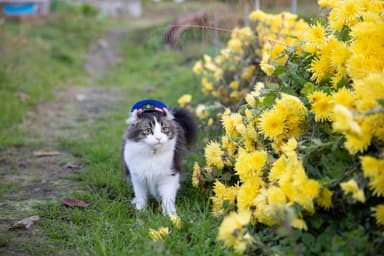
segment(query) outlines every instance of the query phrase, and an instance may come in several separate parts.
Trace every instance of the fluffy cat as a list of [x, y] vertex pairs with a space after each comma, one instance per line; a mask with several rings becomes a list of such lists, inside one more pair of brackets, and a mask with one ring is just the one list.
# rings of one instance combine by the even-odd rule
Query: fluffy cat
[[197, 129], [193, 116], [186, 110], [182, 109], [168, 110], [165, 104], [156, 100], [144, 100], [135, 104], [132, 108], [130, 117], [127, 120], [127, 128], [124, 136], [123, 149], [123, 161], [124, 173], [129, 181], [132, 183], [135, 196], [132, 201], [137, 210], [141, 210], [146, 206], [149, 194], [161, 203], [162, 209], [164, 214], [173, 215], [177, 215], [175, 203], [177, 192], [180, 186], [180, 182], [181, 160], [188, 146], [195, 140]]

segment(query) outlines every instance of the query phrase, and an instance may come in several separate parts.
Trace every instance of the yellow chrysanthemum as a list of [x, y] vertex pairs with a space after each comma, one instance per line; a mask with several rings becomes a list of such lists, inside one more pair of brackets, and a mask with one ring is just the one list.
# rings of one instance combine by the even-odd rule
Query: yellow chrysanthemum
[[239, 187], [237, 186], [226, 186], [223, 184], [218, 180], [216, 180], [214, 184], [213, 190], [214, 196], [211, 197], [212, 205], [212, 213], [215, 217], [216, 216], [222, 215], [224, 211], [223, 206], [224, 208], [224, 203], [230, 204], [234, 204], [236, 196], [239, 189]]
[[313, 59], [308, 70], [313, 73], [312, 74], [311, 79], [317, 83], [320, 83], [326, 76], [330, 74], [332, 70], [328, 59], [326, 58], [319, 57]]
[[353, 91], [349, 89], [345, 88], [342, 88], [340, 89], [332, 95], [334, 100], [336, 104], [339, 104], [347, 108], [353, 109], [355, 105], [355, 99]]
[[232, 81], [229, 85], [231, 89], [236, 90], [238, 89], [240, 85], [238, 81], [234, 80], [235, 81]]
[[327, 8], [332, 8], [336, 7], [337, 3], [338, 5], [338, 0], [318, 0], [318, 3], [320, 7]]
[[233, 38], [229, 40], [227, 44], [228, 49], [232, 50], [233, 52], [237, 52], [241, 53], [243, 52], [242, 43], [240, 40], [241, 39]]
[[177, 229], [181, 229], [182, 227], [182, 222], [180, 217], [176, 215], [170, 215], [169, 217], [172, 223]]
[[234, 157], [237, 150], [237, 146], [229, 137], [225, 136], [223, 136], [221, 140], [222, 144], [222, 148], [227, 152], [228, 156], [233, 157]]
[[384, 204], [381, 204], [371, 208], [372, 214], [375, 218], [376, 219], [376, 223], [380, 225], [384, 225]]
[[237, 113], [231, 113], [229, 109], [226, 109], [223, 114], [222, 117], [222, 124], [224, 128], [227, 135], [231, 137], [238, 135], [238, 133], [236, 130], [236, 126], [237, 126], [243, 123], [243, 118], [241, 114]]
[[253, 205], [253, 202], [257, 195], [258, 195], [260, 187], [264, 186], [264, 183], [260, 177], [253, 177], [251, 178], [246, 180], [240, 187], [237, 196], [237, 206], [239, 210], [239, 211], [243, 211], [250, 210]]
[[365, 151], [371, 143], [372, 139], [372, 134], [367, 131], [365, 126], [361, 126], [360, 125], [361, 131], [360, 135], [356, 135], [351, 133], [346, 134], [345, 137], [346, 140], [344, 144], [345, 148], [347, 149], [350, 154], [356, 154], [356, 153]]
[[167, 227], [162, 227], [156, 230], [154, 229], [149, 229], [149, 235], [151, 239], [151, 240], [155, 241], [159, 240], [163, 240], [170, 232], [169, 228]]
[[226, 216], [220, 225], [218, 233], [217, 239], [224, 242], [225, 246], [233, 248], [239, 252], [243, 252], [251, 242], [251, 238], [247, 232], [246, 226], [249, 224], [251, 217], [251, 212], [243, 212], [237, 213], [233, 212]]
[[321, 46], [325, 43], [326, 33], [325, 27], [319, 23], [317, 23], [315, 24], [310, 26], [308, 30], [306, 31], [304, 39], [305, 39], [305, 41], [315, 45], [316, 49], [317, 48]]
[[305, 223], [304, 219], [300, 218], [295, 218], [291, 221], [290, 225], [295, 228], [302, 230], [308, 230], [308, 228], [306, 222]]
[[354, 179], [348, 180], [350, 181], [340, 183], [340, 187], [341, 187], [345, 194], [352, 194], [352, 197], [356, 200], [363, 203], [365, 202], [365, 196], [363, 191], [359, 189], [359, 188], [355, 180]]
[[199, 104], [196, 108], [195, 112], [197, 117], [200, 119], [203, 119], [208, 117], [209, 116], [209, 112], [207, 106], [202, 104]]
[[194, 64], [193, 68], [193, 72], [197, 75], [200, 75], [203, 71], [203, 67], [201, 59], [200, 61], [198, 61]]
[[267, 190], [268, 203], [272, 205], [275, 204], [280, 204], [282, 205], [287, 203], [287, 199], [284, 193], [279, 186], [270, 186]]
[[256, 151], [249, 153], [244, 150], [245, 149], [240, 149], [237, 160], [236, 159], [235, 169], [236, 173], [240, 176], [240, 180], [245, 181], [250, 178], [257, 176], [261, 176], [262, 174], [261, 170], [265, 166], [267, 159], [268, 154], [264, 151]]
[[322, 188], [320, 192], [318, 197], [316, 199], [316, 203], [321, 207], [327, 210], [332, 206], [332, 197], [333, 193], [327, 188]]
[[192, 99], [192, 95], [190, 94], [185, 94], [179, 98], [177, 102], [178, 102], [178, 104], [182, 107], [184, 107], [190, 103]]
[[268, 176], [269, 181], [272, 183], [278, 182], [286, 166], [286, 160], [285, 156], [282, 156], [273, 163]]
[[340, 132], [352, 133], [357, 135], [361, 135], [361, 130], [359, 125], [354, 119], [352, 112], [342, 105], [336, 104], [333, 110], [333, 121], [332, 126], [335, 131]]
[[303, 188], [302, 186], [302, 191], [308, 196], [312, 198], [315, 198], [318, 194], [320, 190], [320, 183], [318, 181], [311, 179], [310, 179], [305, 183], [304, 184]]
[[202, 91], [204, 94], [208, 94], [207, 93], [212, 91], [214, 87], [212, 83], [210, 82], [209, 81], [206, 77], [203, 77], [201, 82], [202, 86]]
[[333, 8], [329, 14], [328, 18], [329, 24], [332, 30], [337, 31], [341, 30], [342, 29], [344, 25], [349, 26], [349, 27], [355, 24], [360, 16], [362, 9], [361, 11], [362, 4], [364, 0], [344, 0], [342, 3], [338, 4]]
[[251, 80], [252, 77], [256, 68], [256, 66], [255, 65], [251, 65], [247, 67], [246, 68], [242, 74], [241, 73], [241, 77], [243, 80], [247, 80], [247, 81]]
[[210, 167], [216, 167], [220, 169], [222, 169], [224, 166], [223, 157], [224, 153], [221, 148], [219, 143], [212, 141], [205, 146], [205, 156], [207, 164]]
[[373, 158], [375, 157], [366, 156], [362, 156], [364, 157], [360, 157], [360, 159], [363, 171], [365, 177], [369, 178], [369, 186], [372, 191], [373, 189], [373, 194], [376, 195], [380, 196], [384, 196], [384, 160]]
[[192, 182], [193, 187], [198, 187], [200, 183], [201, 169], [198, 162], [195, 162], [193, 167]]
[[308, 98], [311, 104], [311, 112], [314, 113], [315, 117], [315, 121], [321, 121], [328, 120], [331, 118], [333, 110], [334, 105], [332, 97], [325, 94], [324, 92], [320, 91], [316, 91], [314, 92], [308, 96]]
[[271, 109], [263, 112], [259, 121], [258, 127], [265, 136], [271, 139], [275, 139], [284, 134], [285, 130], [285, 113], [281, 112], [276, 109]]

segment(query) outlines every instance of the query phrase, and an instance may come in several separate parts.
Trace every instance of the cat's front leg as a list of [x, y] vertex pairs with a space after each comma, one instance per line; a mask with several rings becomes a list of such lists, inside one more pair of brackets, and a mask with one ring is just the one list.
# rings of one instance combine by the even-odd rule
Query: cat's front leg
[[177, 192], [179, 188], [179, 173], [176, 173], [169, 176], [166, 176], [159, 185], [159, 189], [158, 189], [161, 200], [162, 208], [163, 213], [169, 215], [177, 215], [176, 211], [176, 207], [175, 204]]
[[138, 210], [142, 210], [146, 206], [148, 198], [148, 191], [147, 186], [145, 180], [142, 179], [134, 174], [133, 173], [131, 179], [134, 191], [135, 196], [132, 201], [132, 204], [134, 204], [136, 209]]

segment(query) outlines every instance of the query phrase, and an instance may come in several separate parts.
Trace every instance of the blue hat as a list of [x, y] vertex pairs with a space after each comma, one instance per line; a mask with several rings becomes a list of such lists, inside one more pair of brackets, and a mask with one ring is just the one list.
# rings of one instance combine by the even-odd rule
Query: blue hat
[[146, 99], [137, 102], [132, 106], [131, 111], [132, 112], [135, 110], [137, 110], [138, 115], [139, 114], [143, 112], [150, 111], [155, 111], [164, 113], [165, 111], [163, 110], [168, 108], [167, 107], [163, 102], [157, 100], [151, 99]]

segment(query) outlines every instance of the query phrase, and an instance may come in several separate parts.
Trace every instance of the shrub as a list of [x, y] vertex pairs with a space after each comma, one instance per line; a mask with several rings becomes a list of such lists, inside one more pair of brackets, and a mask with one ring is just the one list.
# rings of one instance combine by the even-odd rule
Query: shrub
[[[274, 253], [328, 253], [351, 250], [355, 253], [374, 253], [384, 241], [380, 232], [384, 223], [384, 150], [384, 71], [383, 61], [384, 33], [383, 2], [378, 0], [362, 1], [333, 1], [319, 0], [320, 6], [330, 9], [326, 21], [309, 24], [288, 13], [271, 15], [258, 11], [251, 13], [250, 20], [254, 23], [249, 27], [234, 29], [225, 49], [216, 57], [206, 56], [195, 64], [193, 72], [201, 76], [203, 92], [219, 100], [226, 108], [221, 117], [224, 134], [220, 139], [209, 142], [205, 148], [206, 165], [202, 167], [194, 163], [193, 186], [212, 187], [212, 213], [217, 216], [226, 216], [220, 226], [218, 239], [242, 253], [246, 248], [255, 252]], [[271, 233], [286, 239], [268, 239]], [[358, 243], [354, 237], [358, 233], [363, 236]]]

